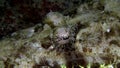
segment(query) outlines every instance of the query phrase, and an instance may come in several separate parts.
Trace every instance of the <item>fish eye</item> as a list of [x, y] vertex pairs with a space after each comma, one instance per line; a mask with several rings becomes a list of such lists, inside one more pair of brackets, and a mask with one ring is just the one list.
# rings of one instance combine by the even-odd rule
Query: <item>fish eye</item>
[[69, 39], [69, 37], [63, 37], [63, 40], [65, 40]]

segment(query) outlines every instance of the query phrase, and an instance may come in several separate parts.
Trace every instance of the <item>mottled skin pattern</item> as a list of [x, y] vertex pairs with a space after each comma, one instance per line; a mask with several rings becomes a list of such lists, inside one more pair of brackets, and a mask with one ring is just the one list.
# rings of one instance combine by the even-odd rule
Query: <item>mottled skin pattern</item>
[[68, 28], [60, 27], [62, 28], [57, 28], [55, 34], [55, 42], [62, 45], [62, 44], [66, 44], [69, 43], [70, 31]]

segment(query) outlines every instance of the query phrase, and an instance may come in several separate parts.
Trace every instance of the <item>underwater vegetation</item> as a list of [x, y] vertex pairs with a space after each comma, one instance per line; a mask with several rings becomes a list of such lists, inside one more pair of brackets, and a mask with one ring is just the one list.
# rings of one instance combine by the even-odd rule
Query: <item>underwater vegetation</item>
[[[57, 1], [51, 0], [50, 2], [46, 0], [43, 3], [42, 1], [43, 5], [47, 5], [45, 3], [49, 4], [52, 6], [50, 7], [45, 7], [40, 9], [44, 12], [43, 15], [40, 15], [40, 21], [37, 19], [32, 19], [32, 21], [42, 22], [40, 23], [34, 24], [33, 26], [13, 32], [8, 36], [5, 37], [0, 40], [0, 68], [119, 68], [120, 66], [120, 11], [120, 7], [117, 7], [120, 5], [120, 1], [118, 0], [93, 0], [89, 1], [85, 0], [85, 2], [82, 2], [82, 0], [80, 0], [80, 3], [76, 5], [73, 4], [73, 0], [70, 1], [72, 2], [61, 0], [61, 2], [56, 0]], [[70, 5], [68, 5], [68, 9], [62, 12], [61, 10], [59, 11], [54, 11], [53, 6], [55, 5], [59, 5], [64, 2], [66, 6], [67, 4], [65, 3], [70, 3]], [[52, 9], [52, 11], [48, 11], [44, 9], [47, 9], [45, 8]], [[61, 6], [64, 6], [62, 5], [58, 7], [60, 9]], [[54, 2], [54, 5], [50, 4]], [[16, 4], [14, 3], [15, 4], [11, 6], [15, 6]], [[25, 13], [25, 17], [26, 15], [28, 13]], [[75, 7], [75, 9], [71, 8]], [[74, 1], [78, 2], [77, 0]], [[30, 18], [27, 19], [31, 19], [31, 16]], [[37, 2], [40, 3], [42, 2]], [[20, 3], [19, 6], [20, 8]]]

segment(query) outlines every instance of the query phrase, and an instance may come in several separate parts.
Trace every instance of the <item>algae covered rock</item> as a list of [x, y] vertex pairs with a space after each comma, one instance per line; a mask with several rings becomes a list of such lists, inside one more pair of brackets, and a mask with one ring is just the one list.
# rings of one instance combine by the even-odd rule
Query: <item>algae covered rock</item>
[[[9, 37], [3, 38], [5, 39], [0, 40], [0, 67], [2, 64], [2, 67], [9, 68], [9, 66], [13, 68], [39, 68], [37, 67], [44, 68], [44, 67], [51, 68], [61, 68], [62, 65], [66, 65], [67, 68], [79, 68], [79, 66], [83, 66], [85, 67], [89, 64], [94, 67], [94, 66], [98, 67], [102, 64], [110, 64], [114, 66], [119, 66], [120, 60], [120, 29], [119, 12], [118, 12], [119, 7], [117, 7], [119, 2], [120, 1], [116, 0], [114, 2], [115, 5], [111, 6], [111, 5], [113, 1], [108, 2], [107, 0], [104, 1], [94, 0], [93, 1], [82, 4], [78, 6], [77, 7], [76, 11], [78, 11], [72, 16], [66, 16], [63, 14], [56, 11], [56, 12], [51, 11], [47, 14], [43, 20], [44, 25], [38, 24], [32, 27], [15, 32]], [[106, 7], [104, 9], [100, 9], [104, 7], [102, 6]], [[95, 5], [99, 5], [96, 8]], [[100, 3], [104, 3], [102, 4], [99, 6]], [[112, 14], [115, 13], [119, 15]], [[112, 10], [113, 8], [114, 6], [114, 10]]]
[[119, 9], [120, 4], [120, 0], [108, 0], [110, 1], [106, 0], [101, 0], [101, 3], [104, 4], [105, 9], [104, 10], [108, 12], [113, 13], [113, 15], [120, 17], [120, 7]]
[[[78, 47], [78, 51], [79, 51], [83, 53], [84, 53], [86, 60], [86, 62], [91, 63], [101, 63], [99, 64], [104, 63], [109, 64], [109, 62], [113, 62], [114, 63], [119, 62], [120, 59], [117, 59], [116, 61], [116, 57], [120, 57], [120, 49], [119, 51], [120, 46], [119, 48], [120, 42], [119, 44], [120, 38], [120, 32], [119, 34], [120, 24], [115, 20], [111, 22], [110, 21], [103, 24], [101, 23], [90, 23], [92, 24], [88, 27], [80, 30], [77, 35], [76, 38], [76, 43], [75, 45], [77, 49]], [[114, 59], [113, 57], [114, 55]]]
[[0, 61], [0, 68], [5, 68], [4, 63], [3, 61]]

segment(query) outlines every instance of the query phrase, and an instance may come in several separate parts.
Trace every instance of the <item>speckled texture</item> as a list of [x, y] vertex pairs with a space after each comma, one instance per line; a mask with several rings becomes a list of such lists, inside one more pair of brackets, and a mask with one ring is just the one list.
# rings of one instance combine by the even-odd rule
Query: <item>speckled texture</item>
[[[103, 0], [104, 4], [100, 4], [103, 3], [98, 1], [100, 0], [94, 0], [90, 3], [86, 3], [79, 5], [76, 10], [78, 12], [72, 16], [65, 16], [59, 12], [50, 12], [46, 15], [45, 19], [43, 20], [44, 26], [39, 25], [39, 24], [33, 27], [26, 29], [21, 30], [12, 34], [10, 38], [5, 38], [1, 40], [0, 41], [0, 48], [1, 46], [0, 53], [0, 65], [2, 65], [6, 67], [6, 68], [10, 67], [11, 68], [36, 68], [41, 67], [41, 68], [45, 67], [56, 68], [60, 68], [61, 65], [64, 64], [69, 68], [75, 67], [74, 68], [79, 67], [79, 65], [85, 66], [90, 63], [91, 63], [93, 67], [95, 66], [99, 67], [99, 64], [113, 64], [111, 65], [116, 66], [119, 68], [120, 60], [120, 17], [116, 15], [118, 11], [119, 10], [109, 11], [107, 10], [110, 8], [107, 8], [106, 4], [110, 5], [110, 3], [104, 3], [107, 2]], [[49, 15], [51, 13], [53, 16], [51, 20], [49, 16]], [[109, 7], [111, 8], [109, 9], [113, 8], [115, 7]], [[117, 0], [114, 1], [117, 3]], [[55, 17], [54, 14], [54, 13], [55, 13]]]

